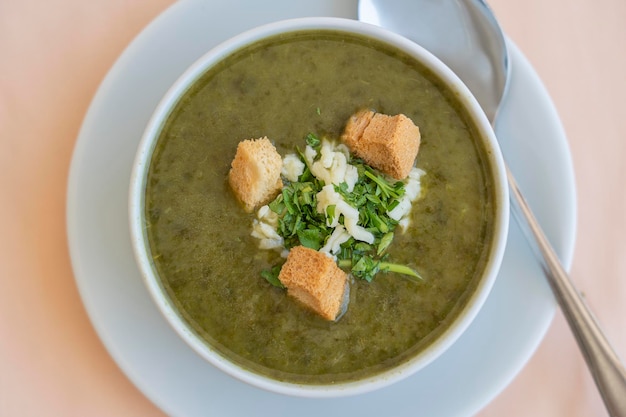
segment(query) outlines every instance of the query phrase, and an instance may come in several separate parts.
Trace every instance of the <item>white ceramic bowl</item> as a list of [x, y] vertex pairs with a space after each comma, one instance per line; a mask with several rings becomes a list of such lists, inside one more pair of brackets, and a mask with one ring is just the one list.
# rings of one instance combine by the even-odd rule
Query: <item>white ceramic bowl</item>
[[[433, 361], [455, 342], [472, 321], [488, 296], [498, 272], [505, 247], [509, 220], [508, 192], [503, 161], [496, 139], [489, 123], [475, 99], [466, 87], [452, 71], [426, 50], [403, 37], [378, 27], [352, 20], [336, 18], [302, 18], [276, 22], [252, 29], [232, 38], [209, 51], [184, 72], [162, 99], [148, 124], [138, 149], [131, 178], [129, 207], [131, 236], [136, 259], [146, 285], [153, 299], [166, 319], [183, 340], [202, 357], [223, 371], [243, 381], [263, 389], [278, 393], [306, 397], [334, 397], [359, 394], [381, 388], [409, 376]], [[455, 91], [477, 127], [486, 147], [494, 175], [494, 181], [497, 206], [493, 242], [489, 259], [482, 280], [464, 309], [450, 327], [432, 344], [412, 359], [386, 372], [358, 381], [327, 385], [304, 385], [279, 381], [243, 368], [223, 356], [195, 334], [181, 316], [167, 295], [158, 277], [150, 252], [145, 230], [144, 207], [146, 180], [153, 150], [163, 124], [181, 96], [208, 69], [227, 56], [245, 46], [274, 35], [303, 30], [327, 30], [345, 32], [373, 38], [402, 50], [423, 64]]]

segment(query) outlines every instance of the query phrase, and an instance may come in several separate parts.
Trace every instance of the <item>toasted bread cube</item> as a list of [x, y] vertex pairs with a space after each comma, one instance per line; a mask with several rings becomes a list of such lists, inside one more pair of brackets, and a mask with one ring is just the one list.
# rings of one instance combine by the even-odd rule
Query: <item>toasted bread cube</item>
[[255, 209], [271, 201], [281, 189], [283, 185], [281, 178], [282, 159], [280, 155], [267, 137], [245, 140], [239, 143], [229, 173], [229, 183], [236, 196], [242, 203], [246, 212], [251, 212]]
[[342, 135], [342, 139], [350, 149], [354, 153], [368, 164], [384, 173], [398, 180], [406, 178], [414, 164], [420, 146], [420, 131], [410, 118], [402, 114], [391, 116], [366, 110], [357, 113], [350, 118]]
[[375, 113], [370, 110], [364, 109], [354, 114], [349, 118], [341, 138], [344, 143], [349, 147], [352, 152], [356, 154], [360, 143], [359, 142], [362, 137], [365, 130], [370, 123]]
[[335, 320], [341, 308], [347, 279], [347, 274], [339, 268], [333, 259], [320, 252], [301, 246], [291, 248], [286, 262], [282, 267], [278, 278], [287, 289], [287, 293], [299, 301], [326, 320]]

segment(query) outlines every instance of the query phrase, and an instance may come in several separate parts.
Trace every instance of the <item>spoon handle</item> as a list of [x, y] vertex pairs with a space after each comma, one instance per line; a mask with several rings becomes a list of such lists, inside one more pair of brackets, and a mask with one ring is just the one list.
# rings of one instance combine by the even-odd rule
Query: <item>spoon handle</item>
[[524, 231], [529, 241], [535, 241], [543, 262], [543, 268], [553, 292], [566, 318], [586, 361], [609, 413], [613, 417], [626, 417], [626, 370], [604, 335], [593, 315], [574, 286], [567, 273], [564, 269], [522, 194], [515, 179], [507, 166], [507, 177], [509, 184], [511, 196], [511, 206], [516, 219]]

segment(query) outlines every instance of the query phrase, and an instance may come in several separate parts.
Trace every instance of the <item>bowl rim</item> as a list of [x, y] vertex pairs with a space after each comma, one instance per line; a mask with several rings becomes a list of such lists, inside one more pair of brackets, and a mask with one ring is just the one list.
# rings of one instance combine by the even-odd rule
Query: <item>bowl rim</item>
[[[281, 20], [258, 26], [234, 36], [207, 51], [182, 73], [162, 97], [149, 120], [139, 143], [133, 164], [130, 180], [128, 206], [131, 242], [135, 259], [143, 281], [158, 309], [172, 328], [196, 353], [220, 370], [239, 380], [268, 391], [292, 396], [318, 398], [357, 395], [385, 387], [412, 375], [433, 361], [449, 348], [469, 326], [484, 303], [493, 286], [503, 258], [507, 238], [509, 218], [509, 198], [504, 161], [493, 129], [475, 98], [459, 77], [441, 61], [423, 47], [398, 34], [377, 26], [351, 19], [332, 17], [307, 17]], [[230, 360], [195, 333], [177, 310], [161, 283], [150, 253], [143, 214], [145, 205], [145, 187], [151, 158], [160, 132], [169, 115], [187, 89], [215, 64], [240, 49], [259, 41], [276, 35], [302, 31], [325, 31], [342, 32], [372, 38], [382, 43], [401, 50], [423, 64], [450, 89], [454, 91], [475, 125], [486, 151], [494, 182], [495, 201], [496, 205], [493, 238], [483, 276], [459, 315], [447, 329], [423, 350], [408, 360], [391, 369], [362, 379], [334, 384], [305, 384], [281, 381], [246, 368]]]

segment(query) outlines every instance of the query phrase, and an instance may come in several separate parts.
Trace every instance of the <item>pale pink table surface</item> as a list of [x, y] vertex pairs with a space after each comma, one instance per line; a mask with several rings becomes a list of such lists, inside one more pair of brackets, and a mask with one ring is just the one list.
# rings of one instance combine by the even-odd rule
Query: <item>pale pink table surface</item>
[[[124, 48], [171, 0], [134, 1], [122, 0], [0, 0], [0, 18], [0, 208], [0, 416], [156, 416], [163, 415], [122, 373], [100, 342], [84, 310], [71, 269], [66, 236], [65, 210], [66, 186], [71, 155], [84, 114], [101, 80]], [[626, 1], [622, 0], [491, 0], [491, 4], [510, 38], [520, 47], [542, 79], [554, 101], [565, 128], [573, 158], [578, 196], [578, 228], [572, 275], [621, 357], [626, 358], [626, 158]], [[483, 416], [606, 416], [605, 411], [562, 314], [558, 312], [544, 340], [521, 374], [489, 405], [478, 415]]]

